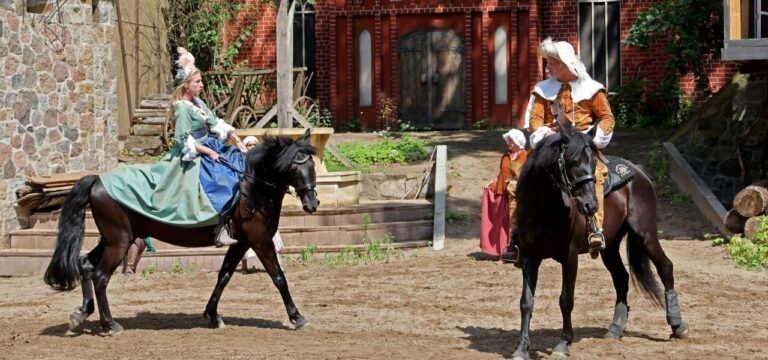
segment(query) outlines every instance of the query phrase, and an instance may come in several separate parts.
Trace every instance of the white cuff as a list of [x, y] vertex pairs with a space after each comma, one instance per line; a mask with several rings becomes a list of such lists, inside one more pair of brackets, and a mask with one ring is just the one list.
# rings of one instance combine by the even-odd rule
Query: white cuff
[[218, 134], [219, 140], [223, 142], [226, 141], [229, 132], [235, 130], [235, 128], [225, 122], [221, 119], [217, 119], [216, 125], [211, 128], [210, 131]]
[[[596, 134], [593, 140], [594, 144], [596, 145], [598, 149], [602, 149], [606, 147], [609, 143], [612, 137], [613, 133], [612, 131], [611, 133], [606, 135], [604, 131], [599, 126], [596, 131]], [[596, 126], [598, 125], [593, 125]]]
[[198, 153], [196, 150], [196, 143], [194, 138], [190, 134], [184, 143], [182, 150], [182, 161], [186, 161], [186, 162], [194, 160], [197, 157]]
[[548, 127], [546, 126], [541, 126], [534, 132], [530, 135], [530, 139], [529, 140], [531, 145], [531, 149], [534, 149], [540, 141], [544, 139], [545, 137], [550, 135], [554, 133], [555, 132]]

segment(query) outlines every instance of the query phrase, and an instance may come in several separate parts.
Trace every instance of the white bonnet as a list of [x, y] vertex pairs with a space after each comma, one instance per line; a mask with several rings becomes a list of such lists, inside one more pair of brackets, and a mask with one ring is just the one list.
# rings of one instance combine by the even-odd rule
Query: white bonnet
[[252, 143], [257, 144], [259, 143], [257, 138], [256, 137], [251, 135], [252, 136], [248, 136], [243, 140], [243, 144], [246, 145], [248, 145]]
[[515, 143], [519, 148], [524, 149], [526, 144], [526, 140], [524, 135], [522, 131], [518, 129], [510, 129], [507, 133], [503, 134], [504, 141], [511, 141]]

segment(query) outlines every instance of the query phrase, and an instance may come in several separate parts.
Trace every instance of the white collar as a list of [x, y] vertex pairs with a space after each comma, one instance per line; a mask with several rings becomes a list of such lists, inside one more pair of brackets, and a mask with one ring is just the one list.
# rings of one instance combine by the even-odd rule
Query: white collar
[[[590, 99], [599, 91], [605, 89], [603, 85], [598, 82], [591, 79], [581, 79], [573, 82], [570, 81], [572, 102], [575, 104], [581, 101]], [[555, 100], [563, 83], [553, 78], [549, 78], [536, 84], [533, 92], [539, 95], [546, 100], [553, 101]]]
[[208, 118], [208, 115], [203, 108], [203, 106], [197, 106], [189, 100], [184, 99], [182, 100], [178, 100], [173, 102], [173, 105], [182, 104], [186, 105], [192, 109], [199, 117], [205, 120], [209, 119]]

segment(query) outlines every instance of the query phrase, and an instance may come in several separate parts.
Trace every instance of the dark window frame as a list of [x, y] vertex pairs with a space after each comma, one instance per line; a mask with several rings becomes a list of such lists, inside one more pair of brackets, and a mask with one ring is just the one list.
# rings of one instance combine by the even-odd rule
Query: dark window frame
[[[621, 85], [621, 16], [621, 0], [577, 0], [577, 15], [579, 46], [579, 55], [593, 79], [602, 83], [608, 91], [612, 91]], [[602, 26], [595, 27], [595, 19], [602, 20]]]

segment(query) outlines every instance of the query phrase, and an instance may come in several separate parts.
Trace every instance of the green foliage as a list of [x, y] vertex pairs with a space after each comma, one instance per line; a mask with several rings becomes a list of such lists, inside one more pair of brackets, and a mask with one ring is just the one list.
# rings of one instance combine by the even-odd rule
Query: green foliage
[[150, 262], [146, 268], [142, 269], [141, 273], [142, 277], [146, 277], [150, 275], [154, 274], [158, 271], [156, 271], [157, 266], [155, 262]]
[[708, 91], [709, 81], [705, 67], [708, 58], [718, 56], [723, 40], [723, 2], [719, 0], [668, 0], [652, 6], [647, 10], [639, 14], [637, 19], [629, 31], [629, 35], [624, 39], [624, 44], [635, 46], [647, 51], [660, 42], [665, 48], [665, 53], [669, 55], [665, 68], [665, 77], [677, 78], [677, 74], [684, 75], [692, 72], [696, 82], [697, 90]]
[[613, 93], [609, 95], [609, 101], [616, 121], [616, 125], [620, 127], [627, 128], [645, 127], [650, 123], [650, 119], [644, 114], [643, 98], [647, 82], [642, 79], [634, 78], [625, 84], [617, 88]]
[[334, 266], [349, 265], [353, 266], [361, 264], [371, 264], [377, 262], [383, 262], [388, 263], [391, 258], [395, 258], [404, 256], [402, 250], [395, 248], [392, 244], [394, 239], [391, 233], [387, 233], [383, 239], [377, 240], [364, 240], [364, 246], [362, 249], [358, 248], [346, 248], [337, 253], [326, 253], [320, 262], [324, 265], [329, 266]]
[[664, 149], [661, 143], [657, 143], [652, 151], [649, 167], [652, 175], [655, 189], [659, 198], [667, 199], [677, 203], [690, 202], [691, 200], [690, 195], [677, 190], [673, 184], [669, 175], [669, 163]]
[[473, 129], [478, 129], [476, 130], [485, 129], [489, 129], [490, 127], [490, 119], [486, 118], [484, 118], [472, 124]]
[[454, 225], [467, 219], [468, 217], [466, 213], [464, 211], [460, 210], [448, 210], [446, 214], [446, 222], [451, 225]]
[[[410, 135], [406, 134], [397, 139], [387, 138], [382, 141], [373, 144], [365, 143], [346, 143], [338, 145], [338, 150], [358, 167], [365, 169], [373, 165], [381, 165], [397, 163], [407, 163], [425, 159], [430, 155], [424, 148], [428, 145], [423, 141], [418, 139]], [[337, 158], [327, 151], [324, 154], [326, 165], [329, 171], [339, 171], [334, 169], [346, 169]]]
[[308, 262], [313, 256], [317, 250], [317, 247], [314, 245], [305, 245], [301, 250], [301, 261], [304, 262]]
[[639, 85], [644, 81], [636, 79], [626, 85], [629, 89], [620, 89], [625, 93], [611, 103], [617, 114], [617, 120], [621, 126], [670, 125], [674, 126], [682, 122], [689, 114], [684, 112], [691, 109], [681, 98], [682, 94], [678, 81], [679, 76], [693, 74], [697, 90], [710, 94], [708, 74], [705, 65], [711, 59], [716, 59], [722, 46], [723, 36], [723, 6], [720, 0], [668, 0], [652, 6], [647, 10], [639, 14], [624, 41], [625, 45], [636, 46], [645, 52], [656, 46], [664, 46], [664, 52], [668, 55], [662, 80], [653, 92], [644, 95], [645, 84]]
[[712, 246], [724, 246], [733, 259], [737, 266], [750, 270], [764, 270], [768, 269], [768, 216], [760, 216], [758, 226], [756, 232], [752, 241], [738, 235], [735, 235], [729, 238], [723, 238], [719, 237], [712, 240]]
[[[252, 34], [252, 29], [249, 25], [240, 32], [227, 35], [235, 40], [223, 47], [222, 41], [221, 33], [225, 24], [233, 20], [240, 10], [251, 7], [251, 5], [234, 4], [226, 0], [174, 0], [169, 7], [163, 9], [163, 16], [168, 27], [167, 34], [173, 55], [177, 46], [182, 46], [188, 49], [196, 58], [196, 66], [204, 71], [220, 68], [230, 68], [236, 66], [234, 60], [243, 44], [247, 43]], [[224, 49], [224, 54], [220, 52]]]
[[170, 274], [178, 274], [193, 273], [197, 271], [198, 264], [194, 261], [191, 261], [187, 267], [184, 266], [181, 258], [177, 258], [171, 265]]

